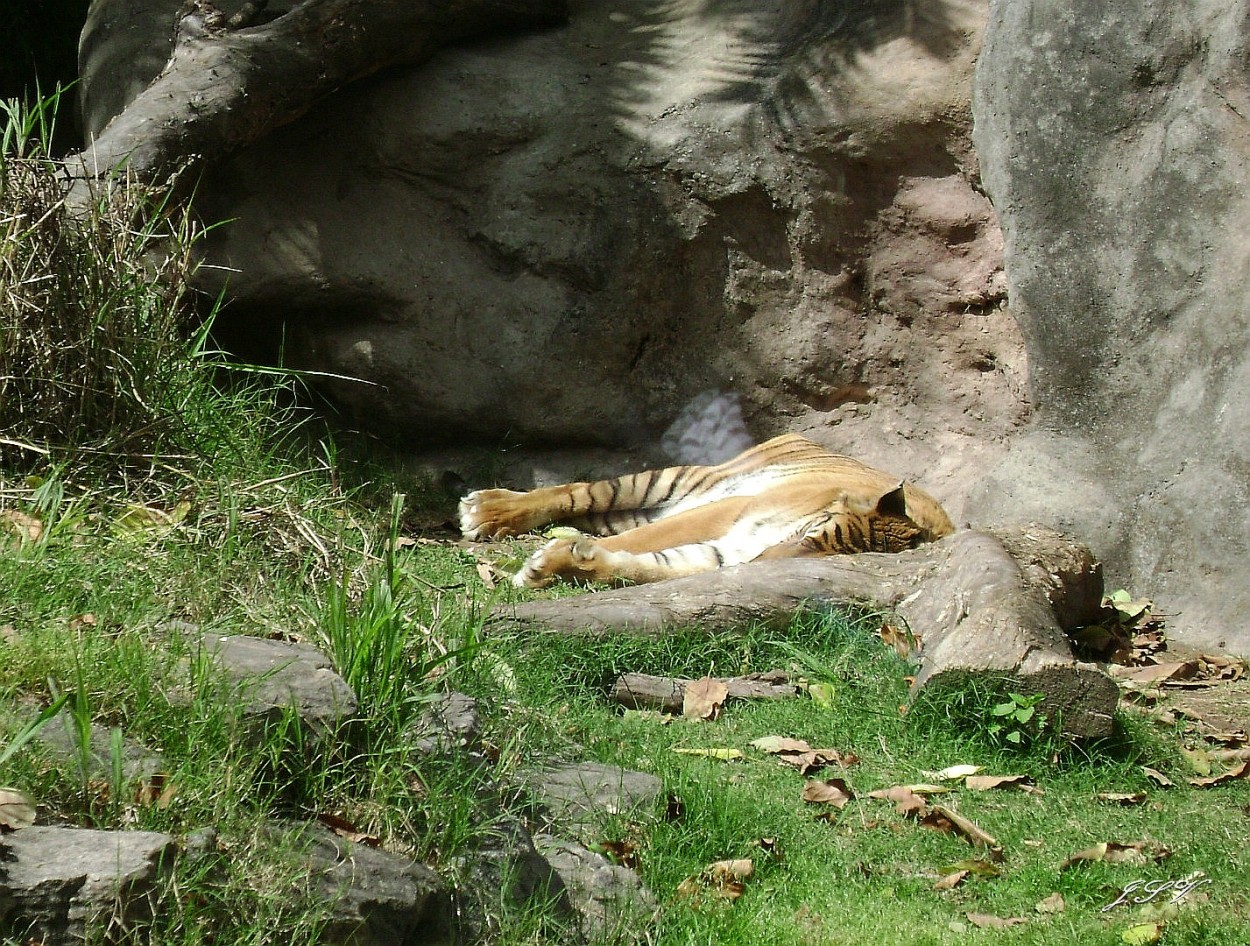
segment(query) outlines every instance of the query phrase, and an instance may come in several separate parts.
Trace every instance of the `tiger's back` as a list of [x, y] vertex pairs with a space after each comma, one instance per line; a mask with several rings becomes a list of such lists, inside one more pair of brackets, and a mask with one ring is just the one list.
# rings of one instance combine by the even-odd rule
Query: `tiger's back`
[[519, 493], [504, 489], [473, 492], [461, 502], [461, 529], [471, 539], [523, 533], [556, 521], [608, 538], [597, 541], [557, 540], [538, 553], [517, 578], [518, 584], [542, 584], [552, 576], [605, 580], [616, 578], [645, 581], [768, 557], [900, 550], [950, 534], [954, 528], [941, 506], [924, 491], [850, 457], [833, 454], [797, 434], [774, 438], [716, 466], [677, 466], [588, 483], [576, 483]]

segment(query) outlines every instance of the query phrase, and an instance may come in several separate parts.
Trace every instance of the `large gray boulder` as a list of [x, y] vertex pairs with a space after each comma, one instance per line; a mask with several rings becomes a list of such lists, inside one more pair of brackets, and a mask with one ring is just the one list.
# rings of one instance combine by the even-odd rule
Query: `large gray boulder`
[[1010, 298], [1028, 345], [1031, 398], [1037, 409], [1036, 427], [1015, 440], [1007, 457], [966, 503], [984, 520], [1038, 520], [1064, 526], [1089, 542], [1106, 561], [1108, 582], [1155, 598], [1173, 630], [1193, 643], [1220, 644], [1249, 654], [1247, 546], [1250, 531], [1250, 274], [1246, 268], [1245, 223], [1250, 217], [1250, 158], [1244, 144], [1250, 108], [1246, 52], [1250, 31], [1247, 3], [1200, 0], [1178, 6], [1157, 0], [994, 0], [976, 80], [975, 137], [985, 183], [1003, 224]]

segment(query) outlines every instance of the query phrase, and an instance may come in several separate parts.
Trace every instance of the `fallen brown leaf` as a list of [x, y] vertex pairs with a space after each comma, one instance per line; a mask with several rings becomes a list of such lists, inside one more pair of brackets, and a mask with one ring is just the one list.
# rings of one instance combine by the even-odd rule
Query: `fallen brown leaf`
[[1066, 904], [1062, 895], [1058, 892], [1054, 892], [1035, 905], [1034, 909], [1038, 912], [1044, 914], [1055, 914], [1063, 912], [1066, 908]]
[[1081, 864], [1099, 862], [1128, 864], [1138, 866], [1143, 866], [1163, 860], [1172, 852], [1167, 848], [1154, 842], [1141, 841], [1126, 844], [1111, 842], [1103, 842], [1074, 854], [1061, 863], [1059, 869], [1064, 870]]
[[15, 789], [9, 788], [0, 788], [0, 829], [7, 830], [14, 830], [33, 825], [36, 819], [36, 807], [25, 794]]
[[1152, 767], [1142, 766], [1142, 772], [1151, 780], [1162, 787], [1174, 787], [1175, 783], [1166, 776]]
[[789, 753], [798, 753], [811, 751], [810, 745], [804, 740], [780, 736], [765, 736], [754, 740], [749, 744], [755, 748], [770, 754]]
[[1192, 679], [1199, 671], [1198, 661], [1194, 660], [1172, 662], [1130, 667], [1114, 665], [1109, 668], [1110, 674], [1117, 679], [1126, 680], [1141, 684], [1158, 684]]
[[984, 848], [994, 860], [1003, 860], [1002, 848], [997, 840], [970, 820], [944, 806], [934, 804], [928, 814], [921, 816], [920, 822], [923, 826], [943, 831], [951, 831], [975, 847]]
[[627, 840], [605, 840], [598, 843], [598, 848], [615, 863], [630, 869], [636, 869], [639, 865], [638, 848], [636, 844]]
[[1027, 919], [1022, 917], [1003, 918], [992, 915], [969, 912], [965, 914], [969, 922], [978, 928], [1005, 929], [1010, 927], [1027, 923]]
[[1226, 784], [1233, 781], [1245, 778], [1250, 774], [1250, 760], [1236, 767], [1220, 774], [1208, 777], [1192, 778], [1188, 780], [1189, 784], [1196, 787], [1205, 788]]
[[850, 801], [854, 799], [854, 794], [845, 780], [838, 778], [832, 778], [824, 781], [808, 780], [805, 785], [801, 796], [803, 801], [816, 804], [827, 804], [841, 809]]
[[897, 655], [903, 658], [908, 658], [921, 650], [921, 642], [919, 637], [906, 628], [888, 621], [883, 622], [878, 634], [884, 644], [894, 650]]
[[133, 798], [135, 804], [141, 807], [155, 807], [159, 810], [166, 810], [172, 802], [178, 791], [177, 785], [173, 782], [168, 774], [163, 772], [157, 772], [142, 780], [136, 785]]
[[974, 775], [966, 778], [964, 782], [966, 788], [973, 791], [987, 791], [1002, 788], [1015, 788], [1024, 789], [1033, 788], [1031, 778], [1026, 775], [1012, 775], [1002, 776]]
[[753, 861], [748, 858], [715, 861], [696, 874], [688, 877], [679, 883], [676, 892], [681, 897], [695, 897], [704, 892], [723, 899], [735, 900], [741, 896], [745, 889], [744, 882], [753, 874], [754, 868]]
[[0, 530], [14, 535], [23, 543], [30, 543], [37, 542], [43, 533], [43, 523], [37, 518], [17, 510], [10, 509], [8, 510], [0, 510]]
[[728, 695], [728, 688], [724, 681], [710, 677], [705, 677], [688, 683], [684, 689], [682, 715], [691, 719], [713, 721], [718, 718]]
[[1099, 793], [1096, 797], [1098, 800], [1127, 807], [1141, 804], [1146, 800], [1147, 796], [1146, 792], [1140, 790], [1139, 792], [1125, 793], [1107, 792]]
[[963, 883], [972, 872], [968, 870], [958, 870], [947, 874], [939, 879], [932, 887], [933, 890], [938, 891], [951, 890]]
[[485, 561], [478, 561], [476, 565], [476, 571], [479, 577], [487, 589], [493, 589], [497, 587], [497, 580], [498, 570], [491, 564]]
[[359, 831], [351, 822], [336, 814], [327, 812], [317, 814], [317, 820], [331, 830], [336, 835], [350, 841], [377, 848], [381, 840], [376, 836]]

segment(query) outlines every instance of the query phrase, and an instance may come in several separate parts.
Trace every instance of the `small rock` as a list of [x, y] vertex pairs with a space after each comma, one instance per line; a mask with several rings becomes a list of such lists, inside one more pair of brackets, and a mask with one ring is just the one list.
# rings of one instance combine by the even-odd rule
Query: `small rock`
[[[63, 715], [42, 728], [35, 738], [59, 764], [78, 766], [82, 762], [77, 731], [73, 728], [67, 715]], [[161, 754], [123, 736], [120, 748], [121, 775], [127, 783], [148, 779], [164, 770], [164, 761]], [[88, 771], [82, 774], [89, 780], [111, 780], [113, 772], [112, 730], [93, 723], [90, 730], [90, 744], [87, 756]]]
[[410, 859], [346, 840], [319, 826], [300, 826], [286, 830], [289, 839], [302, 848], [314, 889], [331, 911], [318, 941], [327, 944], [349, 944], [353, 946], [433, 946], [450, 943], [448, 899], [438, 875], [428, 867]]
[[226, 636], [203, 634], [202, 648], [236, 686], [246, 703], [245, 716], [270, 721], [292, 708], [312, 733], [334, 734], [356, 713], [357, 699], [349, 686], [332, 668], [330, 660], [316, 648], [306, 644], [267, 640], [245, 636]]
[[561, 880], [571, 905], [580, 916], [583, 935], [593, 943], [650, 943], [656, 941], [658, 906], [653, 895], [634, 871], [611, 862], [601, 855], [570, 841], [545, 834], [534, 835], [534, 844]]
[[413, 747], [416, 752], [425, 755], [446, 754], [455, 750], [473, 751], [479, 744], [481, 733], [481, 722], [475, 699], [464, 694], [454, 692], [439, 695], [413, 727]]
[[562, 831], [594, 825], [605, 817], [623, 814], [655, 812], [663, 793], [661, 780], [650, 774], [597, 763], [576, 763], [549, 768], [538, 773], [529, 779], [529, 786], [539, 802], [544, 822], [549, 825], [559, 825]]
[[176, 848], [173, 838], [163, 833], [131, 831], [109, 831], [62, 827], [34, 826], [4, 836], [0, 843], [3, 865], [0, 877], [0, 936], [28, 938], [49, 945], [81, 942], [98, 923], [121, 929], [151, 918], [156, 881], [171, 866]]

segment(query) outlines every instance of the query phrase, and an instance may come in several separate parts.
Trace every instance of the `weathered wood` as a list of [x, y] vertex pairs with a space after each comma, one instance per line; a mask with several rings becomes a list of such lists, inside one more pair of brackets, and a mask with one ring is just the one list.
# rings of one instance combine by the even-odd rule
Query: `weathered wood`
[[191, 3], [179, 19], [173, 51], [165, 68], [142, 93], [106, 126], [84, 152], [66, 162], [72, 173], [90, 178], [107, 176], [122, 164], [142, 179], [151, 179], [194, 160], [214, 162], [299, 116], [336, 88], [395, 65], [423, 61], [448, 42], [512, 27], [552, 25], [566, 19], [566, 0], [304, 0], [268, 23], [236, 29], [208, 3]]
[[[1004, 682], [1027, 693], [1043, 693], [1041, 708], [1067, 733], [1081, 738], [1109, 735], [1118, 696], [1117, 686], [1094, 665], [1075, 661], [1048, 595], [1065, 602], [1101, 598], [1101, 577], [1089, 554], [1053, 533], [1032, 530], [1005, 539], [1028, 556], [1027, 572], [1008, 552], [1003, 539], [976, 531], [962, 531], [933, 544], [898, 555], [879, 554], [756, 562], [666, 582], [600, 591], [578, 597], [528, 603], [497, 609], [492, 625], [570, 633], [662, 633], [671, 628], [695, 626], [712, 632], [757, 623], [784, 625], [799, 609], [858, 603], [895, 612], [922, 643], [921, 664], [914, 692], [966, 685], [969, 680]], [[1063, 606], [1066, 621], [1082, 609]]]
[[[685, 689], [693, 680], [639, 673], [626, 673], [619, 677], [609, 693], [609, 700], [630, 709], [652, 709], [670, 713], [681, 713]], [[729, 699], [779, 699], [795, 697], [799, 691], [788, 679], [783, 671], [770, 671], [765, 673], [719, 679], [727, 686]]]

